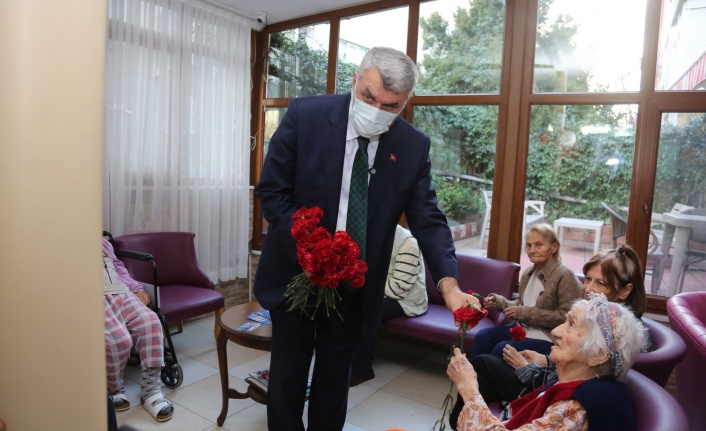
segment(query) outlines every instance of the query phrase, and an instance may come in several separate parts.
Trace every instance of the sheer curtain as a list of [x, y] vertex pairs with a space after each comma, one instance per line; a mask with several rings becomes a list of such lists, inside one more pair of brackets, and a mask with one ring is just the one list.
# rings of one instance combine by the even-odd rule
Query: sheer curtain
[[196, 245], [199, 262], [212, 279], [224, 281], [247, 277], [249, 215], [250, 24], [247, 20], [193, 0], [109, 0], [107, 41], [103, 203], [104, 227], [115, 235], [156, 231], [190, 231], [196, 233]]

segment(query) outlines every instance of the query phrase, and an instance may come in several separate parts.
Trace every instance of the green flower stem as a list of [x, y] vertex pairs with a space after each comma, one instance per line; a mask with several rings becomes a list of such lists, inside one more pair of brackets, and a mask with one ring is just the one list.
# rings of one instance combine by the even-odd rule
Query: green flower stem
[[[442, 405], [442, 417], [433, 425], [432, 431], [436, 430], [441, 431], [446, 430], [446, 417], [450, 412], [454, 403], [453, 400], [453, 391], [454, 383], [451, 381], [451, 385]], [[446, 359], [450, 361], [453, 355], [455, 347], [458, 347], [463, 354], [464, 350], [464, 342], [468, 327], [468, 322], [462, 322], [460, 332], [455, 343], [451, 346], [449, 355]]]

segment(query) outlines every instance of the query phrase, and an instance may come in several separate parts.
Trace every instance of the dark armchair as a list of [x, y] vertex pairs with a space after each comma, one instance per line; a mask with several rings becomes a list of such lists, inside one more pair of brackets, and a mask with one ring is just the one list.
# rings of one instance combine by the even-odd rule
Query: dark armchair
[[706, 386], [706, 373], [704, 373], [704, 364], [706, 364], [706, 291], [681, 293], [668, 299], [667, 304], [667, 312], [672, 329], [681, 336], [686, 345], [686, 358], [676, 366], [676, 398], [683, 408], [690, 421], [693, 430], [702, 429], [706, 423], [706, 405], [703, 393]]
[[[224, 308], [224, 297], [214, 289], [213, 283], [199, 266], [194, 245], [195, 234], [186, 232], [156, 232], [125, 235], [114, 238], [116, 248], [138, 251], [151, 254], [158, 268], [159, 298], [159, 309], [168, 323], [178, 322], [180, 333], [183, 328], [183, 320], [214, 312], [216, 316], [214, 330], [216, 336], [220, 328], [217, 321]], [[138, 281], [151, 284], [154, 278], [151, 265], [139, 261], [127, 259], [123, 262], [133, 278]]]
[[664, 388], [675, 366], [682, 361], [686, 354], [686, 345], [678, 334], [663, 324], [643, 316], [642, 321], [648, 330], [652, 345], [653, 350], [649, 352], [639, 354], [632, 368], [651, 379]]
[[683, 410], [672, 395], [652, 380], [633, 369], [629, 371], [626, 382], [635, 413], [635, 430], [644, 431], [689, 431], [689, 422]]

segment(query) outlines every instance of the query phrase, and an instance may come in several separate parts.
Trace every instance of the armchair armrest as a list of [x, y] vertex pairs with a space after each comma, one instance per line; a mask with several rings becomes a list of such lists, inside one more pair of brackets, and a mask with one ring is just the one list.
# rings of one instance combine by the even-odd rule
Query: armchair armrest
[[120, 258], [124, 257], [125, 258], [134, 259], [144, 261], [154, 261], [154, 257], [150, 254], [136, 251], [121, 249], [115, 250], [116, 256]]

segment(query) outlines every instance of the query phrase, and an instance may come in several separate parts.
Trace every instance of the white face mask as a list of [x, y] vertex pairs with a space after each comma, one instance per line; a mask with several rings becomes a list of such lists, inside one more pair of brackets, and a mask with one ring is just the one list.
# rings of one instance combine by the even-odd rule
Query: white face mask
[[355, 99], [348, 119], [352, 121], [355, 131], [361, 136], [369, 138], [375, 135], [379, 135], [388, 131], [389, 127], [399, 114], [387, 112], [374, 107], [362, 101], [356, 97], [354, 90], [353, 95]]

